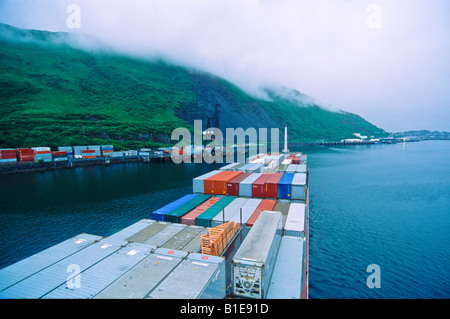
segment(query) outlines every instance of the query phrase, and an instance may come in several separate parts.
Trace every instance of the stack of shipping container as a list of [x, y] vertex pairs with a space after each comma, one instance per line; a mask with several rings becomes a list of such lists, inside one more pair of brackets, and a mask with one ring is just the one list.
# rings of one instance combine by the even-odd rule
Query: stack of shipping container
[[35, 162], [51, 162], [52, 160], [52, 155], [50, 147], [35, 147], [31, 149], [33, 149], [35, 154]]
[[16, 151], [15, 149], [0, 149], [0, 165], [3, 164], [10, 164], [15, 163], [17, 162], [17, 158]]
[[102, 145], [101, 148], [101, 152], [102, 156], [105, 156], [103, 157], [110, 155], [113, 151], [113, 145]]
[[68, 155], [66, 151], [54, 151], [56, 152], [52, 152], [53, 161], [57, 162], [58, 161], [67, 161], [68, 159]]
[[84, 150], [80, 150], [81, 155], [83, 159], [92, 159], [96, 158], [95, 154], [95, 150], [83, 149]]
[[17, 149], [17, 157], [19, 162], [24, 163], [30, 162], [34, 162], [35, 158], [34, 150], [32, 149], [28, 149], [20, 148], [22, 149]]

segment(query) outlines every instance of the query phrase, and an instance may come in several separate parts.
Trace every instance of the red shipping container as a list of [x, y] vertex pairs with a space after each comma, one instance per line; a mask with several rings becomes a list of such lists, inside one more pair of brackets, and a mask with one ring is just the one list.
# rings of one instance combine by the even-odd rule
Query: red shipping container
[[252, 174], [250, 173], [243, 173], [234, 178], [227, 183], [227, 195], [239, 196], [239, 184], [246, 178]]
[[183, 216], [180, 221], [182, 224], [189, 225], [195, 225], [195, 221], [197, 217], [221, 199], [221, 197], [212, 197], [195, 208]]
[[293, 161], [292, 159], [292, 164], [300, 164], [300, 157], [294, 157]]
[[265, 183], [267, 180], [271, 175], [272, 174], [262, 174], [252, 185], [252, 197], [264, 197], [265, 185]]
[[256, 221], [259, 215], [262, 211], [272, 211], [274, 208], [276, 204], [276, 200], [273, 200], [263, 199], [251, 216], [248, 220], [246, 224], [247, 227], [252, 227], [253, 225]]
[[283, 175], [283, 173], [275, 173], [270, 175], [265, 184], [264, 195], [263, 197], [268, 198], [278, 198], [278, 184]]
[[93, 150], [81, 150], [81, 154], [95, 154], [95, 150], [91, 149]]
[[16, 151], [15, 149], [6, 149], [4, 150], [0, 150], [0, 159], [15, 159], [17, 158]]

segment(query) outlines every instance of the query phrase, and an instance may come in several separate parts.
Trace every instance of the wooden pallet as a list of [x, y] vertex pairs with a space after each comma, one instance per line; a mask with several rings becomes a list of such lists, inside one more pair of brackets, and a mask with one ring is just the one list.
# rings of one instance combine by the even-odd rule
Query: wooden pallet
[[201, 236], [201, 248], [202, 254], [206, 254], [210, 255], [219, 256], [227, 246], [239, 229], [238, 223], [231, 221], [215, 227], [209, 229], [207, 234]]

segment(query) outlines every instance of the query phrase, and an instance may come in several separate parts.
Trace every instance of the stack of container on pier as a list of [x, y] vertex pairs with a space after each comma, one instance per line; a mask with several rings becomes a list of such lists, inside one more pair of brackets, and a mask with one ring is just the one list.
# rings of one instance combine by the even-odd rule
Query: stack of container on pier
[[17, 161], [17, 157], [16, 150], [14, 149], [0, 149], [0, 165], [3, 164], [9, 164], [16, 163]]
[[52, 155], [53, 161], [57, 162], [58, 161], [67, 161], [68, 159], [67, 152], [65, 151], [56, 151], [51, 153]]
[[21, 162], [34, 162], [35, 157], [34, 150], [32, 149], [25, 149], [21, 148], [23, 149], [17, 149], [17, 157], [20, 163]]
[[82, 158], [82, 150], [87, 150], [87, 146], [73, 146], [73, 156], [76, 158]]
[[52, 160], [52, 155], [50, 147], [35, 147], [31, 149], [33, 149], [35, 154], [35, 162], [51, 162]]
[[106, 156], [110, 155], [114, 150], [113, 149], [113, 145], [102, 145], [101, 148], [101, 155], [105, 157]]
[[60, 146], [59, 148], [58, 146], [58, 151], [63, 151], [67, 152], [67, 157], [69, 158], [73, 158], [74, 156], [73, 148], [70, 146]]
[[81, 155], [83, 159], [94, 159], [96, 158], [95, 154], [95, 150], [91, 150], [87, 149], [85, 150], [81, 150]]
[[100, 157], [102, 154], [101, 150], [101, 146], [97, 145], [91, 145], [87, 147], [89, 151], [90, 150], [93, 150], [94, 152], [94, 156], [96, 157]]

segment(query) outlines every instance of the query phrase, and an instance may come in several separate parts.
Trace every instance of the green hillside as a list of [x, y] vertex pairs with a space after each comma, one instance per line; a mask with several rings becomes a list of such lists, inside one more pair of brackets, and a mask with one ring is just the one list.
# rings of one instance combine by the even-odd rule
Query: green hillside
[[63, 33], [64, 40], [55, 41], [60, 35], [48, 32], [22, 30], [0, 24], [0, 147], [25, 147], [100, 144], [112, 144], [117, 148], [135, 148], [171, 144], [170, 135], [175, 127], [191, 127], [194, 119], [202, 119], [205, 125], [216, 103], [221, 105], [221, 127], [282, 127], [288, 124], [291, 140], [310, 141], [333, 137], [340, 138], [350, 137], [355, 131], [373, 136], [383, 131], [357, 116], [349, 113], [334, 113], [316, 106], [305, 106], [268, 92], [274, 101], [267, 101], [253, 98], [232, 84], [216, 77], [159, 61], [150, 62], [110, 53], [89, 52], [74, 48], [64, 42], [71, 37]]

